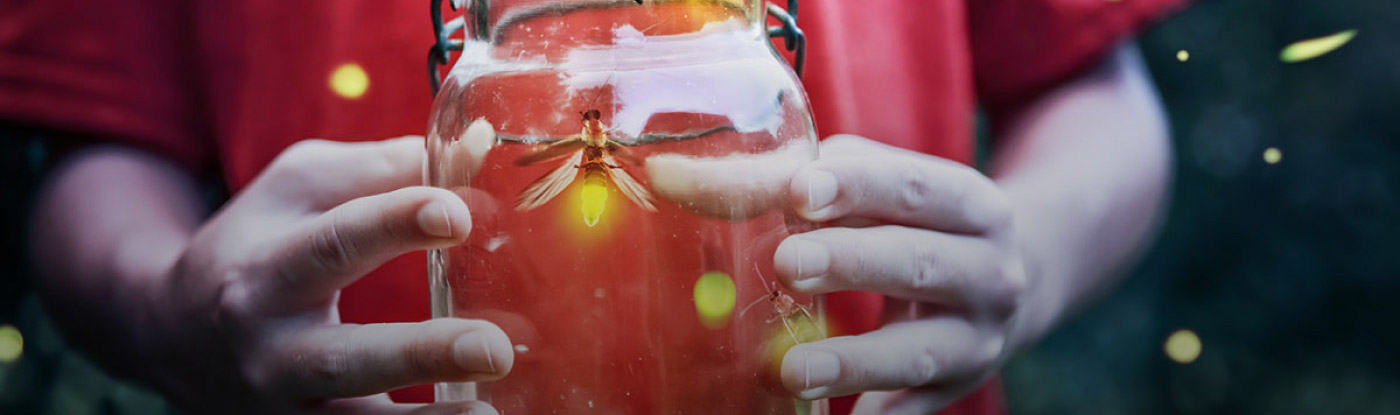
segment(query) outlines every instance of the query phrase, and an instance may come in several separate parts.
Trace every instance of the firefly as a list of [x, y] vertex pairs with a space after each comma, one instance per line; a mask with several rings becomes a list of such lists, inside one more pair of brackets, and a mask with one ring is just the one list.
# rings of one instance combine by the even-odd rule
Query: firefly
[[591, 228], [598, 223], [605, 208], [608, 195], [608, 183], [612, 184], [626, 197], [643, 210], [656, 212], [655, 199], [651, 192], [623, 169], [623, 163], [639, 166], [643, 163], [630, 150], [617, 141], [610, 138], [607, 130], [602, 124], [600, 111], [592, 109], [582, 112], [582, 129], [580, 133], [550, 144], [516, 159], [517, 166], [527, 166], [563, 158], [564, 162], [555, 169], [538, 178], [522, 191], [515, 201], [515, 210], [528, 211], [543, 205], [556, 197], [579, 178], [583, 179], [581, 211], [584, 223]]
[[744, 308], [739, 315], [741, 319], [750, 309], [766, 300], [772, 306], [774, 315], [767, 322], [781, 321], [785, 329], [795, 344], [803, 343], [797, 334], [799, 332], [795, 328], [799, 319], [805, 319], [823, 339], [827, 336], [821, 326], [817, 324], [815, 318], [804, 305], [800, 304], [791, 296], [781, 291], [776, 281], [769, 283], [763, 276], [755, 263], [755, 271], [765, 287], [769, 289], [768, 293], [754, 301]]

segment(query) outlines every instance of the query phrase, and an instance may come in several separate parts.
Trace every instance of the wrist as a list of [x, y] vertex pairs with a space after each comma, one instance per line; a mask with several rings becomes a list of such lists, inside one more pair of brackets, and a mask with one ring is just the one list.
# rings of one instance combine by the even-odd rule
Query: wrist
[[173, 271], [189, 242], [189, 237], [176, 232], [155, 230], [131, 232], [117, 242], [110, 259], [111, 268], [120, 282], [113, 287], [113, 311], [122, 315], [115, 319], [127, 336], [129, 363], [123, 363], [125, 372], [143, 382], [158, 388], [163, 387], [158, 379], [160, 369], [169, 349], [169, 334], [173, 332], [171, 317], [181, 312], [174, 309], [180, 301], [174, 288]]

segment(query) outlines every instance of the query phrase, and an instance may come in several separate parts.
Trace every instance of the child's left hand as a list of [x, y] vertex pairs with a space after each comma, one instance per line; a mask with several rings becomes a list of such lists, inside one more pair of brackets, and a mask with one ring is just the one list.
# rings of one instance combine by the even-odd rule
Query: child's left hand
[[881, 329], [858, 336], [839, 337], [795, 346], [784, 357], [782, 375], [786, 387], [806, 400], [870, 391], [861, 398], [854, 413], [932, 413], [971, 391], [998, 370], [1011, 349], [1011, 325], [1027, 283], [1021, 255], [1015, 243], [1008, 199], [996, 184], [973, 168], [945, 159], [891, 147], [857, 136], [834, 136], [821, 142], [821, 159], [803, 165], [803, 145], [758, 155], [702, 159], [656, 156], [646, 161], [650, 180], [660, 195], [705, 215], [741, 220], [790, 205], [798, 215], [828, 227], [789, 237], [779, 245], [774, 260], [779, 277], [794, 291], [813, 294], [849, 290], [877, 292], [887, 296]]
[[869, 391], [894, 391], [866, 393], [858, 402], [855, 414], [928, 414], [951, 403], [997, 372], [1007, 353], [1011, 324], [1027, 281], [1015, 239], [1007, 198], [993, 181], [972, 168], [948, 160], [895, 148], [854, 136], [837, 136], [822, 142], [822, 158], [801, 168], [790, 183], [796, 211], [808, 220], [836, 225], [787, 238], [775, 253], [775, 267], [786, 284], [796, 291], [815, 294], [847, 290], [871, 291], [887, 295], [882, 328], [859, 336], [840, 337], [794, 346], [784, 357], [782, 375], [785, 386], [806, 400]]

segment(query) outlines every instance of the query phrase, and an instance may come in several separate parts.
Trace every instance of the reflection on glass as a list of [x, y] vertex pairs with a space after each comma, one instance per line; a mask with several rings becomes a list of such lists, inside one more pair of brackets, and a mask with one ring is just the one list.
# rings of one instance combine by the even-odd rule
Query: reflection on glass
[[815, 137], [804, 95], [792, 73], [774, 55], [754, 13], [758, 2], [590, 3], [584, 2], [490, 2], [491, 36], [471, 38], [437, 98], [429, 131], [427, 181], [462, 196], [472, 211], [473, 231], [464, 245], [429, 253], [434, 315], [487, 319], [501, 326], [515, 343], [515, 368], [509, 376], [492, 384], [439, 384], [439, 400], [485, 399], [504, 413], [709, 414], [825, 414], [825, 402], [796, 401], [781, 385], [778, 370], [787, 347], [825, 337], [821, 299], [788, 292], [775, 281], [771, 257], [782, 238], [812, 226], [793, 216], [785, 195], [791, 172], [816, 156]]

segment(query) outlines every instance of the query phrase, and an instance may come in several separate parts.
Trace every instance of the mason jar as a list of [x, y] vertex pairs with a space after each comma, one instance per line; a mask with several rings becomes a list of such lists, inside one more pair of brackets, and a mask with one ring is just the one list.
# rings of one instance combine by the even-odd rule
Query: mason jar
[[785, 237], [814, 227], [796, 216], [787, 195], [791, 173], [817, 156], [816, 137], [805, 94], [795, 74], [769, 42], [764, 2], [756, 0], [659, 1], [475, 0], [464, 6], [462, 54], [444, 77], [435, 99], [428, 131], [426, 183], [456, 192], [470, 208], [473, 226], [465, 244], [428, 253], [434, 316], [485, 319], [501, 327], [514, 343], [514, 368], [504, 379], [482, 384], [437, 384], [437, 400], [482, 399], [506, 414], [825, 414], [826, 401], [800, 401], [783, 388], [779, 375], [784, 352], [793, 345], [826, 337], [822, 298], [790, 292], [775, 280], [774, 250]]

